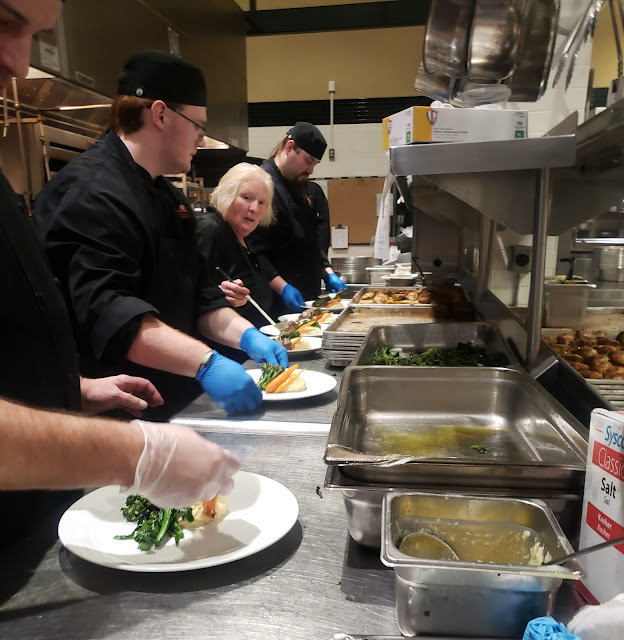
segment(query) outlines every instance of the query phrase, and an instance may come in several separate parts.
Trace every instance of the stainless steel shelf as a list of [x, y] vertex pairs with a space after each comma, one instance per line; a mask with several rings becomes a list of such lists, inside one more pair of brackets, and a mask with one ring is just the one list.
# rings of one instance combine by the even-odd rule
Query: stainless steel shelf
[[395, 176], [418, 175], [428, 176], [443, 174], [457, 174], [489, 172], [516, 171], [530, 169], [550, 168], [571, 166], [575, 163], [576, 145], [575, 135], [563, 135], [497, 141], [415, 144], [390, 148], [390, 169]]

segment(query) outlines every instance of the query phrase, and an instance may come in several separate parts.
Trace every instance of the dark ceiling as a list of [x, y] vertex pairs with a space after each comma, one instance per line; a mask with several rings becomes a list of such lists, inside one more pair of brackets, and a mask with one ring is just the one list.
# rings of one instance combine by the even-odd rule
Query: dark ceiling
[[265, 10], [255, 10], [256, 0], [250, 0], [250, 10], [245, 12], [249, 27], [248, 36], [255, 36], [344, 30], [381, 28], [425, 25], [431, 0], [393, 0], [389, 2], [376, 2], [314, 7]]

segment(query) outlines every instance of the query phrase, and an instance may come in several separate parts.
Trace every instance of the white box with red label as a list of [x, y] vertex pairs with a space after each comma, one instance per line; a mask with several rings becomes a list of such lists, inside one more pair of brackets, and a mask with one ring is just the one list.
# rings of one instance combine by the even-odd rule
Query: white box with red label
[[[618, 537], [624, 536], [624, 415], [619, 413], [596, 408], [592, 413], [591, 417], [585, 486], [580, 538], [580, 549]], [[591, 601], [604, 602], [624, 592], [624, 543], [580, 557], [579, 560], [587, 574], [582, 583], [588, 593], [583, 594]]]

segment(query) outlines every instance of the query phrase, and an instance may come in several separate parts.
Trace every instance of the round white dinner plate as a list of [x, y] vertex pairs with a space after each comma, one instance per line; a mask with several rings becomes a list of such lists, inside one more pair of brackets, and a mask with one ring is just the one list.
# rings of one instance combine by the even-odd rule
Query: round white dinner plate
[[[273, 325], [266, 325], [259, 328], [260, 332], [271, 337], [275, 337], [280, 335], [280, 330]], [[304, 333], [304, 337], [321, 337], [323, 330], [328, 326], [324, 323], [320, 323], [320, 329], [321, 333], [313, 335], [305, 334]]]
[[[301, 375], [305, 381], [307, 387], [305, 391], [297, 392], [277, 393], [270, 393], [262, 392], [263, 399], [267, 401], [282, 401], [307, 398], [321, 395], [330, 391], [336, 387], [337, 381], [335, 377], [324, 373], [308, 370], [304, 370]], [[246, 371], [257, 384], [262, 372], [260, 369], [252, 369]]]
[[309, 343], [310, 347], [305, 349], [294, 349], [288, 350], [289, 358], [295, 357], [299, 354], [308, 354], [316, 352], [321, 349], [322, 345], [322, 336], [309, 336], [311, 337], [304, 336], [303, 340], [304, 339]]
[[[291, 314], [287, 314], [279, 316], [278, 321], [285, 321], [289, 322], [291, 321], [295, 321], [299, 318], [300, 314], [295, 313]], [[336, 317], [331, 317], [327, 319], [319, 323], [319, 324], [323, 325], [327, 324], [327, 325], [331, 324]]]
[[[349, 301], [341, 299], [339, 304], [334, 305], [330, 307], [324, 307], [322, 306], [318, 307], [314, 307], [322, 310], [326, 310], [335, 312], [340, 311], [349, 306]], [[312, 308], [313, 306], [314, 300], [309, 300], [304, 302], [307, 308]]]
[[103, 566], [134, 572], [177, 572], [217, 566], [245, 558], [265, 549], [279, 540], [290, 531], [298, 518], [299, 504], [291, 491], [279, 483], [267, 477], [239, 470], [233, 477], [234, 485], [232, 492], [224, 497], [230, 511], [220, 523], [203, 525], [195, 530], [185, 530], [184, 537], [176, 547], [174, 539], [169, 539], [163, 547], [146, 552], [140, 551], [135, 540], [116, 540], [114, 536], [132, 533], [135, 524], [126, 521], [120, 512], [128, 493], [120, 493], [118, 486], [106, 486], [87, 494], [67, 509], [60, 520], [58, 528], [59, 539], [67, 549], [84, 560]]

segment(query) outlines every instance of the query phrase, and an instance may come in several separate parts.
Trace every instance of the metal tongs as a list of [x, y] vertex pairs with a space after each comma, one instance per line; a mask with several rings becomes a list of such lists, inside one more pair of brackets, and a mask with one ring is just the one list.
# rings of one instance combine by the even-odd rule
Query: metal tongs
[[586, 10], [582, 12], [578, 20], [561, 50], [552, 86], [554, 87], [558, 82], [568, 61], [569, 65], [566, 80], [565, 88], [567, 89], [570, 83], [578, 54], [583, 42], [586, 41], [589, 36], [593, 36], [596, 22], [605, 0], [590, 0]]

